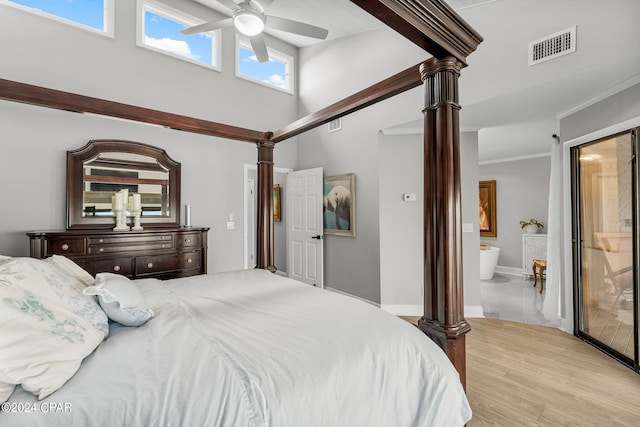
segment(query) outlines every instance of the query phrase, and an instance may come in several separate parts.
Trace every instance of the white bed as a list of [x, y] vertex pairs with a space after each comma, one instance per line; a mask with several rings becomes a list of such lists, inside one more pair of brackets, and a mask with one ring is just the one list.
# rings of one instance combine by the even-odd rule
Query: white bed
[[0, 426], [296, 426], [461, 426], [471, 419], [471, 411], [456, 371], [444, 352], [413, 326], [364, 302], [328, 291], [319, 289], [261, 270], [245, 270], [164, 281], [148, 279], [134, 281], [155, 316], [139, 327], [127, 327], [111, 321], [109, 335], [84, 360], [75, 374], [59, 389], [43, 399], [17, 386], [0, 414]]

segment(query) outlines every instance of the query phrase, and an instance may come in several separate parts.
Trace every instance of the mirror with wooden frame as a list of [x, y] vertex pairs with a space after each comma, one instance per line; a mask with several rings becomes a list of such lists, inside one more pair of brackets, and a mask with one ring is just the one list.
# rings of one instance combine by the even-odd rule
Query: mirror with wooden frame
[[67, 229], [86, 228], [113, 228], [115, 224], [115, 214], [112, 208], [112, 196], [121, 190], [126, 189], [129, 195], [140, 194], [141, 204], [141, 225], [147, 227], [178, 226], [180, 222], [180, 182], [181, 168], [179, 163], [170, 158], [164, 150], [153, 146], [137, 142], [117, 140], [91, 140], [82, 148], [67, 152]]

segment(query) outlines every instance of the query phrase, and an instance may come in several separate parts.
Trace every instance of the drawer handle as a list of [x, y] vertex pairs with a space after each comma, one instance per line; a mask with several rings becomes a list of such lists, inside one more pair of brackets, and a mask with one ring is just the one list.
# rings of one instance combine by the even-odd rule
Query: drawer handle
[[189, 258], [187, 259], [187, 263], [190, 263], [188, 264], [192, 263], [192, 259], [190, 258]]
[[163, 244], [162, 246], [161, 244], [161, 248], [165, 248], [167, 246]]
[[152, 267], [153, 269], [153, 263], [150, 262], [147, 264], [147, 268], [151, 269]]
[[119, 265], [115, 265], [113, 269], [113, 270], [117, 272], [121, 270], [121, 267]]
[[103, 243], [105, 241], [103, 239], [99, 239], [99, 243]]
[[104, 250], [104, 248], [100, 248], [99, 251], [99, 252], [103, 252]]
[[61, 247], [61, 249], [65, 251], [69, 249], [69, 245], [65, 243], [65, 245], [64, 243]]
[[185, 239], [185, 243], [188, 244], [191, 242], [191, 239], [187, 239], [189, 238]]

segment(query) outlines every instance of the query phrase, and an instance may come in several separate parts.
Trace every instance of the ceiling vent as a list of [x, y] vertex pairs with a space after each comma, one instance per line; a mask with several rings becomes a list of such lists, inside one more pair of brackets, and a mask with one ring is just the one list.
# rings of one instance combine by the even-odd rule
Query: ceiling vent
[[328, 132], [331, 133], [342, 129], [341, 122], [341, 118], [340, 118], [333, 120], [328, 123]]
[[553, 59], [576, 51], [576, 26], [574, 26], [529, 43], [528, 62], [529, 66]]

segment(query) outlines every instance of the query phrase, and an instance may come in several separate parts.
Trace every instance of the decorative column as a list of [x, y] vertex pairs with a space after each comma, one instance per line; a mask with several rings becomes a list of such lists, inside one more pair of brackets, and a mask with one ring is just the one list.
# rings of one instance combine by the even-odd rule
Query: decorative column
[[[272, 272], [276, 271], [274, 260], [274, 233], [273, 210], [273, 160], [274, 142], [269, 140], [262, 140], [257, 142], [258, 153], [257, 172], [258, 187], [257, 200], [257, 264], [255, 268], [266, 269]], [[270, 134], [266, 136], [270, 139]]]
[[462, 384], [466, 385], [465, 335], [471, 328], [464, 318], [462, 251], [460, 176], [458, 79], [463, 63], [452, 57], [432, 58], [421, 65], [420, 69], [426, 92], [424, 115], [424, 315], [418, 322], [419, 328], [443, 349], [458, 371]]

